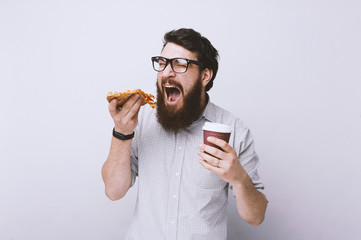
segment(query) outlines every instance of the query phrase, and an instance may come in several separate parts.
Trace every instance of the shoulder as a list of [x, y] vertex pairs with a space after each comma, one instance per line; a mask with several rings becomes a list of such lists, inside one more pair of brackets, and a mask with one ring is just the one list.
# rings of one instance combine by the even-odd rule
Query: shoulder
[[231, 127], [232, 131], [229, 143], [236, 151], [237, 152], [241, 152], [245, 147], [247, 145], [251, 142], [253, 142], [253, 140], [250, 129], [247, 126], [241, 119], [229, 111], [212, 103], [211, 104], [209, 110], [213, 112], [213, 116], [214, 120], [210, 120], [212, 121], [227, 125]]
[[215, 122], [217, 122], [232, 126], [233, 127], [239, 129], [247, 129], [247, 127], [241, 119], [237, 116], [236, 116], [231, 112], [213, 103], [210, 103], [210, 112], [211, 110], [214, 114]]

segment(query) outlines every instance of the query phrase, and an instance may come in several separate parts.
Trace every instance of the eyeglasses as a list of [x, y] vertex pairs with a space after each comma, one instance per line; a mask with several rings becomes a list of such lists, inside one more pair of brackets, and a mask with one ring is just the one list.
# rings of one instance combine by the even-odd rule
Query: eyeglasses
[[189, 64], [194, 64], [199, 66], [203, 69], [203, 64], [200, 62], [183, 58], [174, 58], [170, 59], [159, 56], [156, 56], [151, 58], [154, 70], [158, 72], [160, 72], [164, 71], [168, 64], [169, 63], [170, 63], [172, 70], [176, 73], [184, 73], [188, 70]]

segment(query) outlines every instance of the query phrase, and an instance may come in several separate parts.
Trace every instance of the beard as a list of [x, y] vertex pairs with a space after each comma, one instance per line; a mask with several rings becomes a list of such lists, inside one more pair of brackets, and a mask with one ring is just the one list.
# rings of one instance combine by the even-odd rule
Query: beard
[[[171, 130], [177, 132], [190, 126], [193, 122], [199, 118], [204, 106], [201, 106], [201, 102], [202, 86], [200, 77], [192, 87], [188, 94], [184, 95], [183, 107], [177, 110], [175, 106], [170, 106], [165, 104], [165, 94], [160, 88], [158, 82], [156, 83], [157, 89], [157, 117], [158, 121], [165, 130]], [[183, 88], [176, 81], [169, 80], [169, 83], [172, 83], [178, 87], [183, 94]]]

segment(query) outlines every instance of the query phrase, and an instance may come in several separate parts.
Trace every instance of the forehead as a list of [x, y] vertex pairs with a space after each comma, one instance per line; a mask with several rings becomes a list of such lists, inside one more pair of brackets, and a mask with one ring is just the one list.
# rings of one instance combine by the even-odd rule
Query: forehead
[[174, 43], [167, 43], [165, 47], [163, 49], [161, 53], [161, 56], [167, 58], [174, 58], [179, 57], [188, 59], [193, 60], [197, 60], [197, 56], [196, 53], [190, 51], [181, 46]]

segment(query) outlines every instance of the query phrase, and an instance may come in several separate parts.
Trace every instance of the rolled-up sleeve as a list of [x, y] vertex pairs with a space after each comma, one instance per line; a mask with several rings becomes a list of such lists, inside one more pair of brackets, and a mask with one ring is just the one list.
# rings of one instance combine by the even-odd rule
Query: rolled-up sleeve
[[238, 139], [235, 139], [235, 143], [239, 144], [237, 149], [235, 149], [238, 154], [238, 157], [243, 167], [248, 174], [256, 189], [260, 191], [261, 192], [263, 192], [264, 188], [264, 186], [260, 180], [260, 178], [257, 171], [260, 163], [259, 160], [258, 156], [256, 153], [254, 140], [250, 130], [246, 127], [239, 125], [238, 127], [244, 128], [243, 129], [238, 137]]

